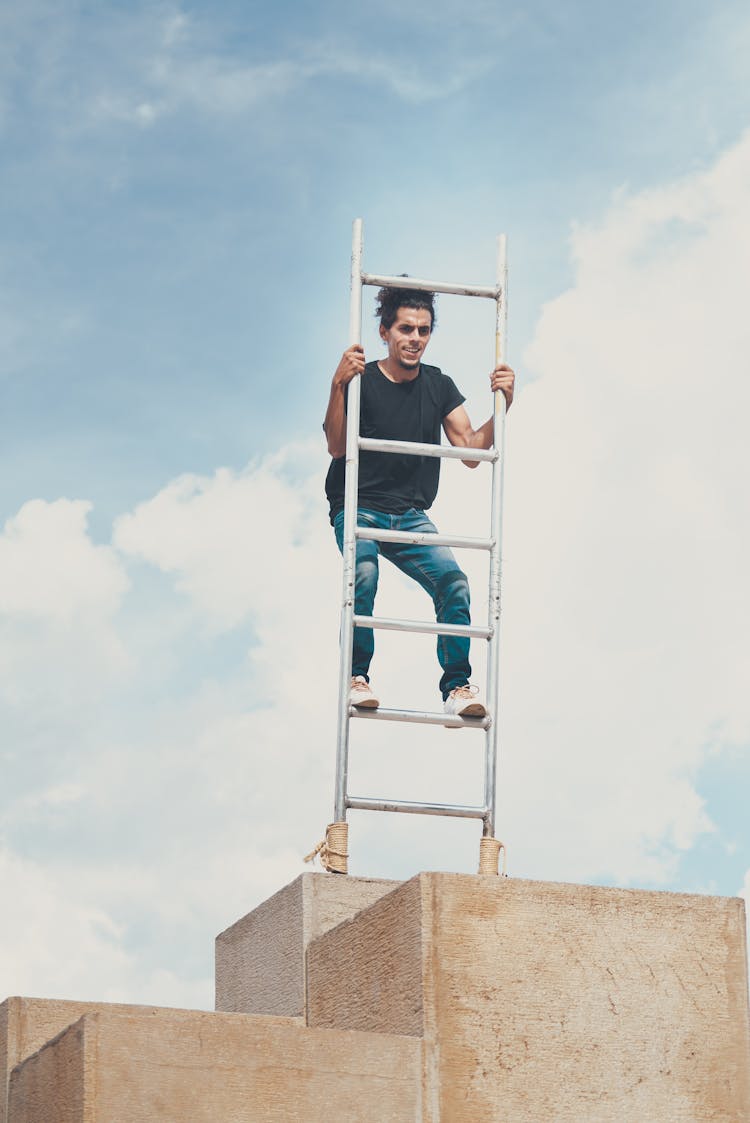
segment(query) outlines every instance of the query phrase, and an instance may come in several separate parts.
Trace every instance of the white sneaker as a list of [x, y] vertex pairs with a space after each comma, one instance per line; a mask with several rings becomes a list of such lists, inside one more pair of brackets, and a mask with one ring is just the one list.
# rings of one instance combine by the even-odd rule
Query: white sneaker
[[480, 718], [486, 716], [486, 708], [479, 696], [479, 687], [467, 684], [453, 689], [444, 702], [445, 713], [454, 716], [474, 718]]
[[380, 705], [379, 700], [372, 690], [364, 676], [360, 675], [352, 678], [349, 699], [350, 705], [362, 708], [375, 709]]

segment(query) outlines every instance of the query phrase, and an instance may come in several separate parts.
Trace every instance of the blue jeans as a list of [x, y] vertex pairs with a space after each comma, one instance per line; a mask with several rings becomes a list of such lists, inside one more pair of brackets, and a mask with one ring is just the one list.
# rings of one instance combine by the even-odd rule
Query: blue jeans
[[[437, 622], [468, 625], [470, 621], [470, 598], [467, 578], [457, 565], [451, 549], [443, 546], [419, 545], [358, 540], [356, 544], [355, 595], [354, 611], [356, 615], [372, 616], [378, 581], [380, 553], [421, 585], [432, 598]], [[444, 700], [455, 687], [467, 684], [471, 674], [469, 659], [469, 638], [439, 635], [437, 642], [437, 655], [443, 673], [439, 684]], [[414, 509], [396, 515], [360, 508], [357, 513], [357, 525], [378, 529], [436, 533], [436, 528], [423, 511]], [[367, 679], [374, 648], [373, 629], [355, 627], [353, 639], [352, 676], [361, 675]], [[343, 533], [344, 513], [342, 509], [334, 519], [334, 529], [339, 551], [343, 550]]]

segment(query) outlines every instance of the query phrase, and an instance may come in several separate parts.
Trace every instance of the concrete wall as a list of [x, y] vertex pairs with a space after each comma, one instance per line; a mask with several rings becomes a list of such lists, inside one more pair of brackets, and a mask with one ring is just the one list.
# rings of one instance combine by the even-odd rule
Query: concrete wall
[[9, 1093], [10, 1123], [248, 1123], [329, 1123], [334, 1118], [346, 1123], [419, 1123], [422, 1117], [420, 1098], [421, 1043], [410, 1038], [308, 1029], [291, 1019], [197, 1012], [116, 1013], [104, 1010], [86, 1015], [12, 1072]]
[[528, 1123], [689, 1123], [750, 1120], [750, 1033], [743, 901], [736, 899], [679, 895], [454, 875], [422, 874], [308, 947], [308, 1022], [312, 1025], [422, 1034], [425, 1047], [424, 1118], [432, 1123], [475, 1118]]
[[309, 942], [344, 921], [397, 887], [398, 882], [309, 872], [302, 875], [222, 933], [216, 938], [215, 957], [216, 1007], [217, 1011], [305, 1017], [305, 953]]

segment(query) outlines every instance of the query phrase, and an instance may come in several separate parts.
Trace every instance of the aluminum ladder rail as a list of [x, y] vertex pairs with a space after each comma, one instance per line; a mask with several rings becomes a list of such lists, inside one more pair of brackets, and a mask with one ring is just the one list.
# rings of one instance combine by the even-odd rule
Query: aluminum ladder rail
[[[494, 840], [495, 823], [499, 682], [499, 625], [501, 606], [501, 547], [506, 399], [501, 391], [494, 392], [494, 446], [487, 450], [364, 438], [359, 435], [361, 375], [350, 380], [348, 394], [343, 546], [343, 567], [334, 823], [328, 829], [340, 828], [338, 862], [323, 863], [336, 872], [347, 872], [346, 814], [349, 809], [398, 812], [481, 819], [483, 824], [483, 840]], [[461, 635], [488, 641], [487, 678], [487, 717], [480, 719], [464, 719], [443, 713], [387, 709], [358, 709], [349, 705], [354, 626], [442, 635]], [[349, 727], [351, 718], [375, 721], [392, 721], [484, 730], [485, 734], [484, 799], [482, 806], [430, 803], [356, 796], [348, 792]], [[356, 539], [381, 541], [441, 544], [453, 547], [486, 550], [490, 555], [488, 626], [455, 625], [354, 615]], [[491, 462], [492, 488], [490, 537], [477, 538], [377, 530], [356, 526], [359, 464], [359, 453], [362, 449], [382, 452]], [[392, 287], [493, 299], [496, 303], [495, 351], [496, 363], [504, 363], [507, 322], [507, 267], [505, 235], [499, 236], [495, 287], [459, 285], [398, 276], [381, 276], [362, 272], [363, 224], [359, 218], [353, 223], [349, 345], [361, 343], [362, 295], [363, 286]], [[496, 872], [500, 842], [494, 853], [494, 870], [483, 869], [480, 859], [480, 872]]]

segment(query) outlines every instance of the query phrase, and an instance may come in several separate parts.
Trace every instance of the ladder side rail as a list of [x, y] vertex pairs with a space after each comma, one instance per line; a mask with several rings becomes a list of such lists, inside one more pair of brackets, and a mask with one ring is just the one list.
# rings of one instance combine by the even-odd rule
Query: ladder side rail
[[431, 292], [492, 299], [497, 300], [497, 287], [466, 285], [446, 282], [432, 281], [408, 277], [379, 275], [362, 273], [362, 285], [390, 288]]
[[[358, 447], [361, 388], [361, 375], [351, 379], [348, 387], [343, 546], [342, 589], [336, 768], [334, 822], [344, 822], [346, 817], [346, 797], [348, 778], [349, 721], [349, 699], [351, 675], [355, 581], [357, 501], [358, 495], [359, 451]], [[361, 343], [362, 295], [361, 269], [363, 248], [363, 224], [360, 218], [353, 223], [350, 292], [349, 345]]]
[[450, 445], [395, 441], [384, 438], [361, 438], [359, 440], [359, 449], [363, 450], [438, 458], [457, 459], [466, 461], [493, 462], [497, 460], [497, 453], [495, 449], [474, 449]]
[[[490, 553], [489, 600], [488, 623], [492, 633], [488, 646], [487, 671], [487, 695], [489, 711], [493, 720], [488, 730], [485, 759], [485, 803], [488, 809], [484, 824], [484, 836], [494, 837], [496, 813], [496, 793], [498, 741], [500, 625], [502, 569], [502, 531], [505, 443], [505, 420], [507, 405], [503, 391], [495, 391], [494, 396], [494, 431], [493, 444], [499, 455], [492, 468], [491, 533], [495, 543]], [[504, 363], [507, 347], [507, 282], [508, 276], [506, 235], [498, 237], [495, 349], [496, 364]]]

